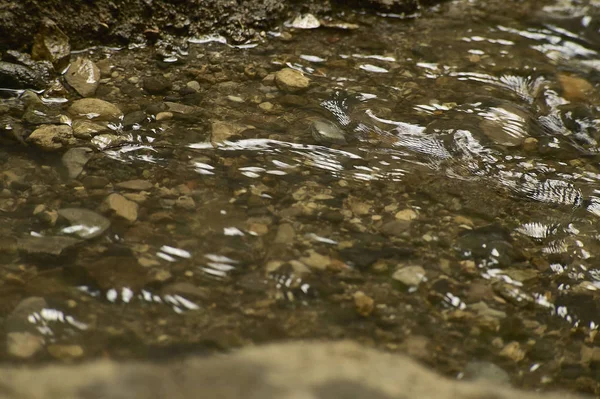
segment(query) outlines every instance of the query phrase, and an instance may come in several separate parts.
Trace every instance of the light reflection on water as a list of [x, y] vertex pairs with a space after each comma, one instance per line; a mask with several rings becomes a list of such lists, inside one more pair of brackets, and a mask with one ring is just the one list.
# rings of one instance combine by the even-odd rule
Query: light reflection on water
[[[415, 260], [450, 258], [456, 263], [471, 262], [476, 277], [459, 275], [458, 281], [485, 280], [505, 313], [526, 309], [574, 326], [598, 327], [600, 316], [585, 311], [598, 299], [600, 272], [596, 264], [599, 251], [600, 179], [597, 162], [600, 119], [596, 78], [600, 58], [593, 40], [588, 40], [591, 16], [582, 11], [576, 24], [559, 20], [524, 27], [517, 24], [468, 24], [447, 35], [418, 38], [425, 45], [408, 47], [383, 35], [363, 47], [361, 32], [344, 35], [338, 48], [326, 45], [330, 32], [305, 32], [295, 42], [251, 43], [233, 47], [221, 35], [189, 39], [189, 47], [175, 48], [161, 60], [170, 63], [194, 57], [216, 71], [214, 84], [202, 85], [200, 113], [190, 121], [179, 114], [166, 121], [151, 114], [130, 129], [115, 121], [91, 140], [97, 150], [114, 165], [115, 182], [126, 180], [122, 174], [139, 173], [154, 186], [146, 203], [125, 190], [117, 191], [141, 203], [137, 222], [114, 228], [122, 239], [89, 241], [89, 257], [122, 251], [130, 239], [145, 250], [134, 251], [147, 266], [167, 269], [173, 279], [191, 279], [193, 287], [229, 289], [253, 271], [257, 280], [249, 283], [260, 297], [307, 306], [341, 308], [338, 290], [360, 287], [362, 280], [391, 281], [385, 274], [372, 276], [369, 267], [348, 266], [341, 274], [312, 270], [300, 261], [304, 250], [316, 248], [322, 257], [350, 264], [365, 255], [362, 247], [375, 243], [374, 252], [385, 268], [395, 267], [398, 259], [387, 260], [382, 253], [401, 244], [416, 249]], [[165, 281], [145, 285], [111, 284], [101, 291], [84, 284], [77, 288], [112, 309], [146, 309], [196, 315], [210, 307], [185, 294], [166, 294], [155, 288]], [[284, 93], [268, 81], [272, 72], [287, 66], [311, 77], [309, 93], [285, 94], [292, 105], [278, 102]], [[243, 54], [249, 64], [263, 65], [267, 76], [221, 83], [219, 73]], [[59, 311], [46, 310], [29, 318], [43, 333], [59, 322], [84, 330], [88, 326]], [[462, 311], [475, 309], [465, 292], [464, 285], [442, 290], [440, 304], [445, 310]], [[219, 143], [211, 140], [210, 123], [214, 118], [253, 127]], [[380, 225], [390, 219], [403, 226], [401, 208], [420, 209], [410, 228], [393, 236], [379, 233]], [[462, 213], [472, 218], [459, 225], [475, 231], [470, 241], [443, 222]], [[493, 215], [482, 215], [462, 203], [493, 206], [496, 200], [511, 206]], [[246, 300], [246, 291], [232, 289], [216, 301], [221, 306]], [[323, 300], [312, 302], [319, 279], [344, 285], [324, 290]], [[504, 237], [476, 230], [489, 223], [499, 224]], [[281, 223], [293, 225], [291, 236], [276, 243]], [[195, 199], [194, 207], [176, 208], [179, 195]], [[316, 133], [336, 133], [344, 137], [319, 137], [309, 128], [315, 120], [321, 121]], [[76, 182], [64, 201], [80, 201]], [[265, 274], [264, 263], [283, 263], [282, 268]], [[189, 97], [173, 90], [171, 102], [188, 101]], [[93, 194], [100, 198], [115, 187], [107, 184]], [[105, 163], [88, 169], [89, 175], [102, 174]], [[348, 210], [347, 197], [357, 196], [360, 204]], [[81, 206], [97, 206], [95, 197], [81, 199]], [[264, 230], [261, 236], [249, 226], [258, 222]], [[424, 296], [418, 287], [410, 287], [407, 294]], [[318, 188], [313, 192], [294, 195], [313, 184]], [[255, 105], [273, 103], [264, 113]], [[273, 53], [265, 54], [263, 45], [273, 45]], [[63, 234], [73, 233], [76, 225], [61, 230]], [[221, 101], [235, 95], [245, 101]], [[189, 71], [199, 81], [204, 75]], [[451, 184], [434, 186], [441, 180]]]

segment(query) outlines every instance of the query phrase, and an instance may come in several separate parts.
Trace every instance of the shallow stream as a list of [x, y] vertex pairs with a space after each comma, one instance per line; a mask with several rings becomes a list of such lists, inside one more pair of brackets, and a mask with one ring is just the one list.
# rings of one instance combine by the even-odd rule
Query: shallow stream
[[[493, 368], [496, 380], [531, 388], [599, 392], [600, 339], [595, 339], [600, 321], [600, 205], [599, 132], [600, 6], [594, 1], [557, 1], [534, 11], [506, 2], [505, 9], [470, 1], [449, 2], [415, 16], [381, 15], [340, 15], [314, 29], [298, 29], [299, 21], [264, 35], [264, 41], [236, 46], [215, 35], [119, 49], [97, 47], [76, 52], [98, 64], [103, 75], [94, 97], [118, 106], [123, 115], [80, 114], [69, 107], [80, 97], [74, 92], [8, 92], [0, 102], [4, 127], [0, 150], [0, 318], [1, 358], [4, 362], [158, 357], [229, 349], [252, 344], [292, 339], [351, 339], [392, 352], [407, 353], [449, 376], [469, 379]], [[70, 126], [76, 136], [49, 145], [28, 139], [29, 133], [43, 125]]]

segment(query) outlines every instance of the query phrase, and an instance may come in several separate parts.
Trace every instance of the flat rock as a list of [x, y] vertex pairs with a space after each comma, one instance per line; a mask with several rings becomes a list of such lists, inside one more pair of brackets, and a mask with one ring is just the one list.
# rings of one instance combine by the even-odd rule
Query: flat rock
[[99, 68], [95, 65], [93, 61], [85, 57], [79, 57], [73, 62], [72, 62], [65, 74], [65, 78], [68, 84], [79, 93], [82, 97], [89, 97], [94, 95], [99, 85], [101, 74]]
[[108, 129], [106, 125], [102, 123], [98, 123], [87, 120], [83, 120], [77, 119], [72, 122], [73, 134], [75, 137], [83, 139], [88, 139]]
[[69, 112], [75, 117], [91, 119], [95, 121], [107, 121], [116, 120], [122, 118], [123, 114], [117, 106], [106, 101], [94, 98], [84, 98], [74, 102], [69, 109]]
[[407, 286], [412, 286], [410, 287], [418, 286], [421, 282], [425, 280], [425, 271], [423, 267], [419, 266], [407, 266], [399, 268], [395, 271], [392, 277], [394, 280], [398, 281]]
[[82, 208], [65, 208], [58, 210], [58, 215], [67, 220], [70, 224], [70, 226], [62, 230], [75, 235], [83, 239], [91, 239], [102, 235], [110, 226], [110, 221], [102, 215], [90, 210]]
[[66, 125], [43, 125], [33, 131], [26, 141], [45, 151], [57, 151], [70, 144], [74, 144], [75, 140], [73, 136], [73, 132], [71, 127]]
[[275, 82], [278, 88], [283, 91], [287, 93], [295, 93], [303, 91], [307, 89], [310, 85], [310, 79], [306, 77], [300, 72], [296, 70], [289, 68], [285, 68], [275, 73]]
[[84, 168], [86, 164], [91, 158], [93, 156], [93, 152], [91, 149], [82, 147], [83, 148], [72, 148], [67, 151], [63, 155], [61, 159], [63, 165], [67, 169], [68, 173], [70, 179], [76, 179], [80, 175]]
[[462, 382], [449, 379], [432, 372], [405, 356], [383, 353], [348, 342], [325, 342], [321, 343], [290, 343], [248, 348], [229, 355], [209, 357], [204, 356], [170, 361], [163, 364], [101, 360], [92, 363], [72, 365], [47, 365], [31, 369], [20, 367], [0, 368], [0, 381], [2, 399], [55, 399], [62, 398], [81, 399], [94, 397], [139, 399], [150, 398], [190, 399], [195, 398], [249, 399], [304, 398], [309, 399], [332, 398], [377, 399], [484, 399], [488, 398], [503, 399], [584, 399], [578, 395], [527, 392], [496, 385], [492, 383]]
[[134, 179], [136, 180], [131, 180], [118, 183], [115, 186], [118, 188], [136, 191], [151, 190], [149, 189], [153, 188], [153, 184], [150, 182], [146, 180], [138, 179]]
[[81, 242], [80, 240], [71, 237], [59, 236], [45, 236], [43, 237], [28, 237], [19, 239], [17, 244], [19, 251], [28, 255], [39, 256], [53, 256], [57, 257], [60, 256], [69, 249]]
[[108, 212], [112, 213], [117, 216], [130, 222], [136, 222], [138, 215], [138, 204], [134, 202], [127, 199], [121, 195], [116, 193], [113, 193], [107, 197], [103, 203], [100, 208], [102, 212]]
[[228, 140], [233, 136], [237, 135], [249, 127], [246, 126], [222, 121], [214, 121], [211, 126], [212, 128], [211, 138], [211, 142], [214, 146], [222, 143]]

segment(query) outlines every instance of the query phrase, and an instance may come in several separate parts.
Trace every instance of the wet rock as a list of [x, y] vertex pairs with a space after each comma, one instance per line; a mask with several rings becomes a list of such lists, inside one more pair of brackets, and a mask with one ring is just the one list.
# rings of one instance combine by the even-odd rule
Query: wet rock
[[145, 112], [141, 111], [135, 111], [125, 115], [122, 122], [123, 126], [128, 127], [138, 124], [139, 124], [143, 123], [146, 119], [147, 118]]
[[122, 118], [123, 114], [118, 107], [106, 101], [93, 98], [84, 98], [86, 99], [81, 99], [74, 102], [69, 109], [69, 111], [73, 116], [87, 118], [96, 121], [107, 121], [116, 120]]
[[374, 308], [375, 301], [371, 297], [367, 296], [364, 292], [360, 291], [356, 291], [353, 296], [355, 307], [358, 314], [364, 317], [368, 316], [373, 312]]
[[591, 347], [583, 345], [580, 352], [581, 356], [581, 362], [586, 365], [595, 364], [600, 364], [600, 347]]
[[307, 256], [300, 258], [300, 261], [309, 267], [313, 269], [321, 270], [325, 270], [332, 262], [331, 258], [327, 256], [322, 255], [318, 253], [314, 250], [311, 249], [307, 251]]
[[164, 103], [166, 106], [168, 111], [174, 114], [185, 115], [191, 115], [198, 114], [201, 108], [173, 102], [166, 102]]
[[50, 124], [60, 124], [65, 116], [61, 115], [60, 111], [58, 109], [49, 107], [43, 104], [35, 103], [28, 106], [25, 112], [22, 117], [27, 123], [35, 125]]
[[310, 79], [306, 77], [300, 72], [290, 68], [285, 68], [275, 73], [275, 82], [279, 89], [285, 92], [290, 93], [295, 93], [303, 91], [307, 89], [310, 85]]
[[538, 148], [538, 144], [539, 140], [533, 137], [527, 137], [523, 142], [523, 149], [528, 152], [533, 152], [537, 150]]
[[517, 363], [524, 359], [526, 355], [525, 351], [523, 350], [518, 342], [512, 341], [504, 346], [504, 348], [500, 351], [499, 355], [506, 358], [510, 359]]
[[401, 348], [405, 353], [413, 358], [420, 359], [424, 361], [431, 360], [432, 356], [432, 351], [430, 348], [431, 344], [431, 340], [425, 336], [417, 335], [411, 335], [402, 343]]
[[32, 50], [32, 58], [35, 60], [45, 60], [49, 61], [55, 66], [57, 70], [61, 70], [67, 66], [71, 52], [68, 36], [64, 34], [54, 21], [48, 18], [43, 18], [38, 33], [35, 35]]
[[186, 87], [187, 87], [195, 92], [196, 92], [200, 91], [201, 87], [198, 81], [193, 80], [186, 83]]
[[507, 372], [498, 366], [492, 363], [483, 361], [471, 361], [466, 366], [464, 370], [464, 380], [476, 381], [509, 386], [510, 384], [510, 377]]
[[261, 110], [268, 113], [273, 111], [275, 108], [274, 104], [270, 102], [263, 102], [258, 105], [258, 106]]
[[82, 347], [78, 345], [66, 345], [52, 344], [47, 347], [47, 350], [50, 355], [55, 358], [63, 361], [76, 359], [82, 357], [84, 353], [84, 351]]
[[46, 83], [49, 83], [54, 76], [55, 72], [53, 65], [49, 61], [41, 60], [35, 61], [29, 54], [20, 52], [13, 50], [7, 50], [5, 54], [4, 60], [8, 62], [13, 62], [17, 64], [23, 65], [33, 70], [40, 79]]
[[70, 179], [76, 179], [80, 175], [84, 168], [87, 162], [91, 159], [93, 155], [93, 151], [88, 148], [71, 148], [64, 154], [61, 160], [63, 165], [67, 169], [68, 173]]
[[290, 26], [296, 29], [314, 29], [318, 28], [322, 25], [317, 18], [313, 14], [307, 13], [308, 14], [299, 15], [292, 20]]
[[191, 196], [181, 196], [176, 199], [175, 204], [176, 207], [182, 209], [186, 210], [191, 211], [196, 209], [196, 204], [194, 200]]
[[497, 319], [503, 319], [506, 317], [506, 313], [489, 307], [485, 302], [481, 301], [476, 303], [468, 306], [470, 309], [475, 311], [479, 317]]
[[399, 211], [395, 214], [395, 218], [396, 220], [405, 221], [410, 221], [416, 219], [418, 216], [416, 212], [414, 210], [410, 209], [406, 209]]
[[29, 316], [34, 313], [40, 313], [43, 309], [49, 307], [45, 299], [41, 297], [27, 297], [17, 304], [17, 305], [8, 316], [5, 323], [5, 330], [11, 332], [22, 332], [27, 331], [32, 332], [37, 332], [36, 328], [29, 320]]
[[104, 58], [96, 63], [96, 65], [99, 69], [101, 74], [101, 78], [109, 78], [111, 75], [112, 70], [114, 66], [113, 65], [113, 60], [110, 58]]
[[37, 219], [46, 224], [50, 226], [54, 226], [58, 218], [58, 214], [57, 211], [53, 210], [46, 209], [46, 205], [40, 204], [34, 209], [33, 214]]
[[40, 148], [45, 151], [57, 151], [68, 145], [76, 143], [75, 141], [71, 127], [66, 125], [43, 125], [33, 131], [26, 141]]
[[274, 242], [281, 244], [290, 244], [293, 242], [295, 235], [295, 231], [292, 225], [288, 223], [284, 223], [279, 226], [275, 238]]
[[163, 94], [167, 92], [167, 91], [171, 89], [172, 85], [171, 81], [162, 76], [154, 76], [152, 77], [148, 77], [144, 78], [142, 83], [144, 90], [151, 94]]
[[102, 212], [108, 212], [113, 214], [127, 221], [132, 222], [136, 222], [138, 215], [138, 204], [127, 199], [119, 194], [113, 193], [107, 197], [103, 203], [100, 208]]
[[57, 257], [62, 255], [70, 249], [81, 242], [80, 240], [70, 237], [60, 236], [45, 236], [43, 237], [28, 237], [19, 239], [17, 244], [19, 251], [27, 255], [34, 256], [48, 256]]
[[45, 342], [44, 337], [27, 332], [10, 332], [6, 334], [7, 340], [6, 346], [8, 354], [14, 357], [25, 359], [32, 357], [43, 349]]
[[319, 142], [325, 143], [342, 144], [346, 144], [346, 140], [344, 132], [335, 124], [329, 121], [323, 119], [319, 119], [312, 122], [311, 126], [312, 132], [313, 137]]
[[174, 115], [173, 114], [172, 112], [160, 112], [156, 114], [156, 120], [159, 121], [164, 121], [172, 119]]
[[130, 362], [105, 360], [71, 366], [48, 365], [33, 369], [6, 366], [0, 370], [0, 384], [3, 388], [6, 399], [46, 399], [52, 392], [52, 397], [79, 399], [94, 397], [117, 398], [167, 398], [190, 399], [199, 397], [229, 399], [256, 398], [266, 399], [287, 398], [355, 398], [359, 399], [426, 398], [446, 399], [457, 398], [482, 399], [486, 398], [505, 399], [567, 399], [584, 398], [577, 395], [544, 393], [540, 394], [516, 390], [491, 383], [460, 382], [440, 376], [405, 356], [383, 353], [347, 342], [291, 343], [252, 347], [222, 356], [198, 356], [175, 360], [163, 364], [154, 362]]
[[73, 135], [78, 138], [83, 139], [88, 139], [108, 129], [107, 126], [101, 123], [92, 122], [92, 121], [78, 119], [73, 121], [72, 125], [73, 131]]
[[563, 92], [563, 97], [569, 101], [584, 101], [590, 98], [590, 96], [593, 92], [594, 88], [588, 81], [580, 77], [562, 73], [558, 75], [558, 79], [562, 88]]
[[231, 123], [227, 122], [217, 121], [212, 122], [211, 142], [214, 146], [222, 143], [230, 139], [231, 137], [239, 134], [247, 128], [246, 126]]
[[406, 266], [400, 268], [396, 270], [392, 276], [393, 279], [405, 285], [410, 287], [414, 287], [418, 286], [421, 282], [426, 281], [425, 272], [424, 268], [420, 266]]
[[14, 89], [25, 89], [29, 88], [34, 89], [43, 89], [47, 83], [32, 69], [23, 65], [13, 64], [8, 62], [0, 61], [0, 87]]
[[408, 232], [410, 227], [410, 221], [400, 220], [396, 220], [385, 223], [381, 226], [380, 230], [383, 234], [391, 236], [401, 236]]
[[78, 57], [75, 61], [71, 63], [64, 76], [67, 83], [83, 97], [90, 97], [94, 95], [100, 83], [100, 71], [93, 61], [84, 57]]
[[71, 225], [69, 228], [63, 229], [63, 232], [74, 234], [80, 238], [85, 239], [91, 239], [102, 235], [110, 226], [110, 221], [101, 215], [93, 211], [82, 208], [65, 208], [58, 210], [58, 215], [68, 221]]
[[89, 175], [84, 178], [82, 182], [85, 188], [90, 189], [99, 189], [103, 188], [111, 182], [105, 177], [101, 176], [95, 176]]
[[121, 182], [114, 185], [118, 188], [135, 191], [149, 190], [153, 188], [153, 184], [146, 180], [137, 179]]

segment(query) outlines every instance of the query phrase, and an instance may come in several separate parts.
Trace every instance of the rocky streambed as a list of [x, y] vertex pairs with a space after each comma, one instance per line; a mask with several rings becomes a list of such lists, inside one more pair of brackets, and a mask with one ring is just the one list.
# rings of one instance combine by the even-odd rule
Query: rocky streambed
[[[52, 363], [39, 375], [52, 375], [56, 363], [76, 363], [98, 359], [148, 361], [211, 354], [285, 340], [351, 340], [364, 346], [350, 350], [386, 365], [387, 358], [365, 348], [407, 355], [451, 379], [481, 379], [493, 388], [501, 384], [530, 389], [598, 393], [598, 316], [598, 174], [597, 7], [593, 2], [532, 2], [509, 7], [506, 3], [458, 1], [426, 8], [381, 9], [369, 13], [308, 4], [308, 9], [287, 8], [258, 34], [238, 38], [226, 31], [175, 30], [131, 28], [141, 36], [116, 45], [113, 37], [85, 48], [64, 23], [44, 19], [26, 51], [5, 50], [0, 67], [0, 318], [0, 358], [5, 365]], [[376, 382], [362, 384], [361, 396], [421, 397], [396, 385], [373, 391]], [[321, 359], [328, 345], [291, 346], [257, 349], [254, 355], [306, 351]], [[344, 396], [349, 376], [368, 372], [342, 354], [338, 361], [358, 366], [331, 377], [340, 381], [330, 395]], [[90, 378], [109, 383], [114, 364], [89, 365]], [[390, 362], [410, 375], [415, 366], [399, 358]], [[312, 367], [310, 359], [289, 367], [291, 375]], [[243, 352], [223, 362], [245, 363]], [[257, 391], [277, 397], [268, 383]], [[170, 2], [159, 3], [155, 17], [168, 8]], [[139, 385], [123, 383], [123, 391], [142, 389]], [[64, 386], [65, 392], [89, 389], [83, 386]], [[141, 380], [161, 369], [150, 365]], [[322, 383], [305, 385], [315, 395]], [[31, 373], [15, 373], [14, 378], [31, 379]], [[22, 392], [5, 381], [7, 392]]]

